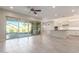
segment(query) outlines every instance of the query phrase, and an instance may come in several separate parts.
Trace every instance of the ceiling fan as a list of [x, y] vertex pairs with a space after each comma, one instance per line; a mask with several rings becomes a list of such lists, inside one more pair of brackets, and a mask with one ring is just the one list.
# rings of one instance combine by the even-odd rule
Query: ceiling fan
[[29, 10], [33, 11], [34, 14], [37, 14], [37, 12], [41, 12], [41, 10], [40, 9], [36, 9], [32, 8]]

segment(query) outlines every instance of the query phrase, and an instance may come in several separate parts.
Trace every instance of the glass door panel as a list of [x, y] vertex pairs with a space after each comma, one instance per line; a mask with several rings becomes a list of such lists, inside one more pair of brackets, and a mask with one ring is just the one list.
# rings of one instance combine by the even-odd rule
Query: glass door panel
[[28, 22], [21, 21], [19, 20], [18, 22], [18, 19], [9, 17], [7, 17], [6, 24], [6, 39], [11, 39], [20, 38], [27, 37], [32, 35], [36, 35], [40, 34], [41, 30], [41, 22], [34, 22], [36, 21]]
[[31, 32], [31, 25], [32, 27], [31, 23], [27, 22], [19, 22], [19, 37], [26, 37], [32, 34], [30, 34]]
[[31, 31], [32, 35], [37, 35], [41, 33], [41, 22], [34, 22], [36, 21], [30, 23], [32, 23], [32, 33]]
[[17, 35], [18, 31], [18, 21], [14, 18], [7, 18], [6, 25], [6, 39], [12, 39], [18, 37]]

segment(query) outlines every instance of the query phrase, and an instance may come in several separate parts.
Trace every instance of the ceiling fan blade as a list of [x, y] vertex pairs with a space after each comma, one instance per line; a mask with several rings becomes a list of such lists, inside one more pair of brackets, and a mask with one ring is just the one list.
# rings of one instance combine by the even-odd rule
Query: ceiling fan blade
[[34, 10], [40, 12], [42, 11], [40, 10]]
[[38, 13], [34, 11], [34, 14], [36, 14]]
[[35, 11], [32, 7], [31, 11]]

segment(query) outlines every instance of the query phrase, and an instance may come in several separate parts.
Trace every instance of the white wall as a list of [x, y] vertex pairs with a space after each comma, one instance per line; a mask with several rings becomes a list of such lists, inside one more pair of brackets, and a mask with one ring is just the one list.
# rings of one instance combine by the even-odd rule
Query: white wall
[[42, 26], [43, 30], [53, 30], [54, 29], [53, 25], [54, 27], [54, 22], [53, 21], [50, 21], [46, 22], [42, 22]]
[[[79, 15], [73, 15], [75, 16], [65, 17], [64, 17], [56, 19], [43, 19], [42, 24], [43, 22], [42, 26], [43, 32], [47, 33], [45, 32], [50, 33], [51, 33], [51, 30], [54, 30], [54, 26], [58, 26], [60, 31], [61, 32], [54, 32], [54, 34], [58, 35], [55, 33], [63, 33], [64, 32], [66, 35], [79, 35]], [[65, 30], [63, 32], [61, 30]], [[52, 31], [52, 33], [53, 33], [53, 32]]]
[[32, 17], [21, 14], [17, 13], [4, 10], [0, 9], [0, 41], [4, 41], [6, 36], [5, 37], [6, 30], [5, 32], [6, 28], [6, 16], [14, 17], [17, 18], [21, 18], [25, 20], [23, 21], [40, 21], [42, 19], [39, 19]]
[[41, 28], [42, 34], [50, 34], [51, 31], [54, 30], [54, 21], [48, 21], [52, 19], [49, 19], [43, 18], [41, 22], [42, 24], [41, 23]]
[[[67, 30], [67, 34], [70, 35], [79, 35], [79, 15], [74, 15], [76, 16], [66, 17], [61, 18], [57, 19], [53, 19], [55, 20], [55, 25], [58, 26], [59, 26], [59, 30]], [[66, 24], [67, 24], [69, 25], [66, 26], [62, 26]]]
[[2, 11], [0, 11], [0, 41], [6, 40], [5, 39], [5, 22], [4, 17]]

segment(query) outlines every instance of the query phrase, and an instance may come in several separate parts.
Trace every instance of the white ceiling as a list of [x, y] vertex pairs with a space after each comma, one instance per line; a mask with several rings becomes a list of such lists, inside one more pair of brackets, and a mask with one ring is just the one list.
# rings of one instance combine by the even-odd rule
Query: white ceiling
[[[28, 15], [39, 18], [44, 18], [53, 19], [63, 17], [71, 16], [75, 14], [79, 14], [79, 7], [77, 6], [78, 7], [74, 6], [75, 7], [71, 6], [57, 6], [54, 8], [51, 6], [14, 6], [14, 8], [12, 9], [10, 9], [10, 6], [0, 6], [0, 8], [1, 8], [13, 11], [14, 12], [22, 13], [23, 14]], [[43, 10], [40, 12], [39, 11], [37, 15], [36, 15], [32, 12], [29, 10], [32, 8], [39, 9]], [[72, 11], [73, 9], [73, 13]]]

